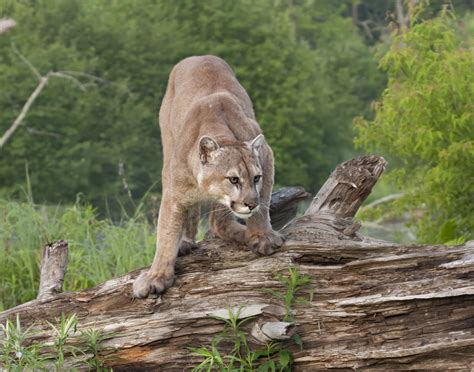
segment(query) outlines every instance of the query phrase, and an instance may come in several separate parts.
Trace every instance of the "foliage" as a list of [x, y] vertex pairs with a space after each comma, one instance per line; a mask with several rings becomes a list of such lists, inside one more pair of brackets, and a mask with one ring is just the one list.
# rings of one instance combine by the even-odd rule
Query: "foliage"
[[474, 198], [474, 115], [473, 107], [474, 97], [473, 83], [474, 69], [472, 35], [463, 35], [451, 13], [444, 11], [440, 16], [423, 22], [413, 17], [411, 28], [404, 34], [393, 35], [393, 41], [390, 49], [380, 61], [380, 65], [388, 74], [389, 82], [381, 100], [374, 105], [376, 117], [372, 121], [360, 118], [356, 120], [358, 132], [357, 144], [371, 151], [378, 151], [393, 157], [398, 168], [392, 175], [407, 195], [395, 203], [399, 211], [410, 211], [412, 218], [412, 224], [416, 226], [419, 239], [425, 242], [446, 242], [459, 237], [472, 238], [474, 230], [473, 202]]
[[139, 207], [136, 214], [130, 217], [125, 216], [117, 225], [108, 220], [100, 220], [92, 207], [78, 201], [72, 207], [51, 207], [37, 206], [31, 201], [22, 203], [0, 199], [0, 291], [0, 311], [35, 298], [38, 290], [41, 247], [49, 242], [60, 239], [69, 240], [69, 263], [64, 285], [66, 290], [80, 290], [148, 264], [153, 258], [155, 239], [153, 224], [149, 223]]
[[[5, 88], [0, 91], [0, 132], [5, 132], [38, 82], [12, 49], [12, 42], [43, 75], [52, 69], [85, 72], [101, 78], [94, 81], [78, 74], [87, 89], [83, 92], [66, 79], [52, 79], [28, 114], [24, 123], [1, 152], [0, 171], [0, 193], [17, 196], [19, 188], [25, 182], [24, 169], [28, 163], [33, 191], [38, 203], [72, 203], [79, 192], [105, 214], [107, 201], [113, 214], [117, 212], [115, 199], [130, 207], [121, 188], [121, 180], [117, 173], [117, 163], [125, 163], [128, 183], [135, 198], [140, 199], [154, 182], [160, 179], [161, 162], [160, 137], [155, 118], [172, 66], [188, 55], [217, 54], [228, 61], [253, 100], [258, 120], [275, 152], [277, 183], [281, 185], [300, 184], [314, 191], [336, 164], [353, 153], [350, 122], [353, 116], [367, 111], [369, 102], [376, 96], [383, 82], [372, 57], [371, 49], [364, 44], [348, 15], [349, 3], [336, 4], [330, 1], [261, 1], [189, 0], [177, 2], [145, 0], [26, 1], [2, 0], [0, 7], [0, 15], [14, 18], [19, 26], [0, 38], [0, 85]], [[160, 181], [154, 191], [159, 191]]]
[[[234, 310], [228, 307], [228, 317], [215, 317], [224, 322], [224, 329], [220, 334], [212, 339], [211, 346], [193, 347], [189, 348], [194, 355], [205, 359], [192, 371], [210, 371], [214, 370], [227, 371], [290, 371], [293, 360], [293, 353], [281, 343], [271, 342], [267, 343], [264, 349], [253, 351], [250, 346], [245, 332], [241, 326], [254, 317], [241, 318], [242, 305]], [[296, 294], [311, 282], [311, 277], [307, 275], [301, 275], [296, 267], [289, 267], [289, 275], [276, 274], [275, 278], [285, 287], [285, 294], [271, 290], [266, 290], [284, 303], [285, 309], [284, 321], [293, 321], [292, 306], [297, 302], [308, 302]], [[225, 354], [218, 348], [223, 343], [231, 345], [231, 351]], [[300, 336], [295, 333], [292, 340], [302, 349], [302, 342]]]

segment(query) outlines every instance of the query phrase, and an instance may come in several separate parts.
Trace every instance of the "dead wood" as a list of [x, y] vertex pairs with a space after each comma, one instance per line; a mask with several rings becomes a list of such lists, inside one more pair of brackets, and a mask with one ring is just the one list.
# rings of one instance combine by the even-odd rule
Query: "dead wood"
[[[142, 300], [132, 300], [131, 284], [141, 269], [82, 292], [64, 293], [46, 300], [35, 300], [0, 313], [0, 323], [19, 314], [25, 325], [35, 323], [35, 327], [44, 331], [32, 341], [46, 341], [51, 335], [45, 320], [52, 320], [63, 312], [68, 314], [75, 313], [79, 318], [79, 331], [89, 328], [100, 329], [111, 337], [105, 344], [114, 358], [107, 363], [116, 370], [182, 370], [194, 367], [200, 360], [190, 355], [189, 346], [209, 345], [212, 337], [222, 330], [222, 323], [210, 315], [224, 314], [228, 306], [244, 306], [243, 316], [256, 315], [247, 325], [248, 332], [254, 335], [256, 344], [268, 338], [284, 337], [295, 329], [303, 337], [303, 350], [291, 345], [295, 360], [295, 370], [375, 368], [380, 369], [474, 369], [474, 241], [455, 247], [439, 246], [403, 246], [359, 236], [353, 217], [386, 165], [382, 157], [359, 157], [338, 167], [314, 199], [306, 214], [292, 221], [284, 230], [287, 240], [282, 248], [272, 256], [258, 257], [246, 249], [214, 239], [201, 242], [198, 250], [177, 260], [177, 283], [161, 297]], [[261, 289], [283, 290], [274, 277], [274, 273], [285, 273], [290, 265], [313, 277], [314, 299], [309, 303], [296, 306], [294, 310], [295, 322], [290, 326], [281, 323], [283, 311], [280, 301]], [[66, 360], [71, 365], [78, 361], [71, 356]]]
[[305, 191], [303, 187], [285, 187], [272, 193], [270, 208], [271, 223], [274, 230], [279, 230], [287, 224], [290, 220], [296, 216], [298, 208], [301, 202], [307, 200], [311, 195]]
[[68, 243], [63, 240], [46, 245], [43, 250], [40, 274], [40, 284], [37, 298], [42, 300], [50, 298], [62, 292], [62, 288], [67, 268], [68, 260]]

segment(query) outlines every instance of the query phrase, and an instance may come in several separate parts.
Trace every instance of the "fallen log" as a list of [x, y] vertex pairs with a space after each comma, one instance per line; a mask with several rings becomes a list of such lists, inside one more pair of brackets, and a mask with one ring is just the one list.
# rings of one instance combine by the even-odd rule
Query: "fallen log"
[[[189, 346], [209, 345], [213, 336], [222, 331], [223, 324], [213, 316], [225, 314], [228, 307], [243, 306], [240, 317], [254, 316], [245, 327], [256, 347], [266, 338], [276, 340], [295, 330], [302, 338], [303, 348], [288, 344], [294, 355], [294, 370], [375, 368], [380, 369], [474, 369], [474, 241], [455, 247], [440, 246], [403, 246], [361, 236], [357, 232], [359, 224], [353, 220], [357, 210], [385, 168], [383, 157], [364, 156], [339, 165], [312, 202], [304, 216], [294, 219], [282, 229], [287, 238], [283, 247], [272, 256], [258, 257], [245, 248], [214, 239], [205, 240], [199, 244], [199, 249], [177, 260], [176, 284], [160, 297], [137, 300], [132, 298], [131, 284], [142, 269], [108, 281], [86, 291], [60, 294], [43, 300], [38, 299], [0, 313], [0, 324], [19, 315], [25, 325], [31, 325], [43, 331], [31, 337], [32, 342], [51, 341], [51, 331], [46, 323], [63, 313], [76, 314], [79, 320], [78, 329], [100, 329], [106, 337], [104, 355], [114, 356], [105, 363], [115, 370], [184, 370], [197, 365], [202, 360], [190, 354]], [[314, 279], [306, 292], [315, 291], [312, 301], [294, 306], [292, 325], [281, 324], [284, 311], [281, 301], [262, 289], [282, 290], [281, 285], [275, 278], [275, 273], [286, 273], [290, 264], [302, 274], [309, 275]], [[65, 361], [68, 366], [78, 365], [80, 357], [69, 355]]]

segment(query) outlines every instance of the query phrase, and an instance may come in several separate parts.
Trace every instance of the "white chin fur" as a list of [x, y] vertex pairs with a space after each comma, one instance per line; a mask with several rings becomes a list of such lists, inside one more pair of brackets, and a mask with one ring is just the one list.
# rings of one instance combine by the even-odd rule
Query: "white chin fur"
[[244, 219], [248, 219], [252, 214], [252, 212], [248, 213], [239, 213], [235, 211], [232, 211], [236, 217], [237, 216], [239, 218]]

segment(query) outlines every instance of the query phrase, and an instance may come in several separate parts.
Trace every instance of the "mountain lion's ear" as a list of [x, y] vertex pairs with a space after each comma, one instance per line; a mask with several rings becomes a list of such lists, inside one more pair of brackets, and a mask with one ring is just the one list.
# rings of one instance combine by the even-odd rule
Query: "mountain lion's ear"
[[201, 163], [203, 164], [207, 163], [212, 152], [216, 151], [220, 148], [216, 141], [212, 138], [207, 136], [202, 136], [199, 142], [199, 151]]
[[260, 134], [252, 140], [250, 142], [250, 146], [255, 152], [259, 153], [261, 148], [265, 141], [265, 138], [263, 134]]

